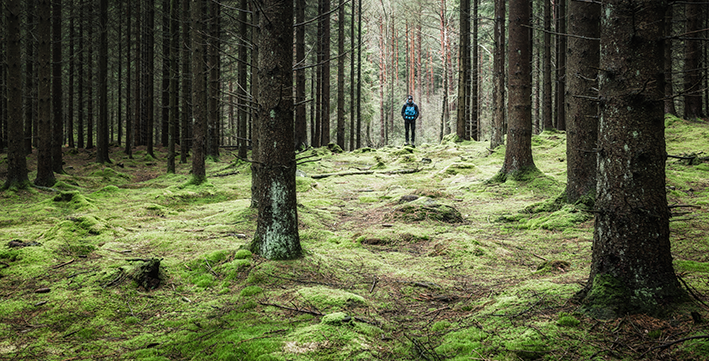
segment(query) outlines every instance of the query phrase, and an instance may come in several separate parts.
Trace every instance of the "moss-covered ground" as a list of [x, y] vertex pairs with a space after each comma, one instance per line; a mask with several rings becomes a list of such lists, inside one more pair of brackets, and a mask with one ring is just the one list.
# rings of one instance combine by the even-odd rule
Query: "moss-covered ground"
[[[244, 250], [254, 234], [256, 212], [250, 208], [250, 166], [225, 149], [217, 161], [208, 161], [208, 183], [190, 186], [189, 164], [178, 165], [177, 175], [165, 175], [165, 150], [157, 149], [155, 159], [139, 149], [130, 160], [116, 146], [109, 165], [96, 165], [94, 152], [65, 151], [66, 173], [52, 189], [10, 190], [0, 193], [0, 360], [504, 360], [708, 360], [709, 340], [692, 336], [709, 335], [709, 162], [669, 158], [667, 165], [668, 199], [672, 207], [671, 236], [676, 271], [698, 301], [680, 305], [661, 319], [637, 314], [613, 320], [595, 320], [579, 312], [579, 304], [571, 298], [588, 281], [594, 216], [585, 205], [555, 204], [566, 183], [565, 133], [549, 132], [533, 137], [534, 162], [541, 173], [526, 181], [489, 182], [501, 168], [505, 148], [488, 150], [486, 143], [456, 142], [333, 153], [326, 148], [302, 152], [297, 181], [300, 235], [305, 254], [300, 260], [269, 262]], [[709, 152], [709, 124], [667, 118], [668, 154], [685, 155]], [[160, 259], [160, 284], [151, 290], [137, 285], [134, 270], [148, 259]], [[0, 158], [0, 179], [4, 179], [7, 163], [4, 153]], [[34, 180], [35, 155], [27, 157]]]

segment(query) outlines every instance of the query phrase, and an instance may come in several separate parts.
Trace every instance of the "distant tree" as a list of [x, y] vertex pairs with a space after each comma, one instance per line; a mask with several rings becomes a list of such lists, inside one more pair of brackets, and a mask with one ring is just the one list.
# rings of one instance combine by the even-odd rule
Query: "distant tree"
[[292, 21], [274, 21], [274, 19], [293, 19], [293, 1], [281, 0], [263, 0], [262, 5], [263, 12], [259, 26], [261, 33], [259, 40], [259, 75], [260, 91], [258, 97], [258, 138], [263, 140], [259, 146], [259, 163], [255, 166], [259, 176], [258, 190], [259, 196], [258, 216], [256, 233], [251, 245], [252, 251], [268, 259], [291, 259], [300, 257], [302, 253], [298, 231], [298, 225], [295, 176], [296, 164], [293, 138], [294, 132], [292, 89], [293, 85], [293, 34]]
[[471, 62], [471, 66], [470, 107], [468, 120], [469, 124], [466, 128], [468, 134], [469, 134], [468, 138], [477, 141], [479, 137], [478, 135], [480, 131], [479, 126], [480, 122], [479, 115], [479, 108], [480, 68], [478, 59], [479, 55], [478, 48], [479, 43], [478, 34], [478, 26], [479, 22], [478, 18], [479, 4], [479, 0], [472, 0], [472, 12], [471, 49], [472, 53]]
[[220, 86], [220, 65], [219, 56], [221, 44], [220, 4], [216, 1], [209, 1], [209, 14], [207, 26], [208, 35], [204, 38], [206, 42], [208, 87], [207, 110], [207, 138], [206, 143], [207, 155], [214, 157], [219, 157], [220, 133], [219, 102]]
[[86, 124], [86, 149], [90, 149], [94, 148], [94, 92], [95, 88], [94, 73], [94, 27], [95, 9], [92, 4], [87, 3], [82, 6], [86, 11], [87, 16], [85, 19], [87, 26], [85, 35], [87, 38], [86, 43], [87, 59], [86, 63], [87, 69], [86, 68], [85, 88], [87, 92], [87, 111]]
[[206, 179], [205, 159], [207, 135], [207, 90], [206, 77], [207, 69], [205, 61], [206, 55], [206, 48], [204, 39], [207, 28], [205, 24], [206, 10], [206, 0], [192, 0], [191, 6], [192, 22], [192, 56], [191, 60], [192, 66], [192, 102], [194, 122], [194, 126], [192, 148], [192, 182], [196, 184], [203, 183]]
[[82, 4], [83, 5], [78, 5], [80, 8], [78, 20], [79, 25], [78, 34], [78, 54], [77, 58], [78, 70], [78, 83], [77, 104], [78, 108], [77, 115], [76, 133], [77, 139], [77, 148], [85, 148], [84, 138], [85, 110], [85, 100], [86, 70], [85, 57], [86, 53], [85, 44], [85, 27], [84, 25], [86, 17], [86, 6]]
[[600, 80], [601, 116], [599, 120], [598, 163], [598, 179], [592, 259], [588, 287], [581, 292], [586, 309], [595, 317], [608, 318], [627, 313], [661, 313], [670, 304], [679, 300], [683, 292], [673, 269], [669, 237], [669, 210], [666, 196], [665, 171], [665, 150], [663, 102], [659, 101], [664, 93], [663, 75], [664, 17], [667, 2], [663, 0], [605, 0], [604, 5], [604, 19], [601, 25]]
[[129, 159], [132, 159], [132, 148], [134, 140], [134, 112], [131, 106], [133, 97], [132, 89], [133, 83], [132, 77], [135, 73], [136, 79], [138, 76], [136, 70], [134, 72], [135, 66], [131, 66], [133, 44], [137, 44], [137, 41], [133, 41], [132, 34], [133, 30], [132, 26], [133, 12], [133, 7], [131, 3], [127, 3], [127, 16], [126, 33], [127, 43], [126, 60], [127, 68], [126, 91], [126, 128], [125, 135], [126, 136], [124, 153], [128, 155]]
[[169, 0], [169, 21], [165, 23], [169, 26], [169, 37], [170, 45], [168, 50], [169, 58], [169, 94], [168, 141], [168, 149], [167, 172], [175, 174], [176, 169], [176, 159], [175, 148], [179, 116], [178, 111], [178, 86], [179, 72], [178, 68], [179, 40], [178, 11], [178, 0]]
[[[6, 39], [6, 58], [8, 70], [7, 75], [8, 118], [7, 123], [8, 156], [7, 179], [1, 189], [6, 189], [10, 187], [24, 188], [29, 184], [24, 137], [22, 106], [21, 51], [20, 0], [7, 0], [4, 12], [7, 28]], [[4, 94], [0, 93], [0, 101], [2, 99]], [[0, 132], [0, 139], [2, 139], [2, 132]]]
[[239, 32], [242, 38], [238, 45], [238, 53], [239, 61], [237, 66], [238, 80], [237, 84], [238, 88], [237, 92], [238, 96], [238, 141], [239, 147], [238, 154], [240, 158], [247, 159], [248, 141], [247, 139], [248, 135], [247, 131], [248, 117], [247, 111], [249, 104], [247, 90], [247, 83], [248, 45], [246, 41], [248, 31], [247, 12], [247, 0], [240, 0], [239, 19]]
[[571, 1], [569, 5], [569, 33], [576, 36], [569, 37], [568, 56], [568, 73], [567, 86], [570, 93], [568, 99], [569, 107], [567, 127], [567, 184], [565, 193], [568, 203], [574, 203], [585, 197], [595, 198], [596, 186], [596, 155], [595, 151], [598, 134], [598, 91], [599, 48], [601, 4]]
[[357, 38], [358, 36], [357, 44], [358, 42], [357, 59], [357, 98], [356, 111], [357, 115], [356, 128], [356, 148], [361, 148], [361, 127], [362, 123], [361, 114], [361, 98], [362, 80], [361, 71], [362, 41], [362, 0], [357, 0], [358, 6], [357, 15], [358, 19], [357, 21], [358, 25]]
[[68, 103], [67, 110], [68, 115], [66, 135], [68, 139], [68, 144], [69, 148], [75, 148], [74, 126], [75, 112], [75, 104], [74, 100], [75, 94], [75, 73], [76, 69], [75, 48], [75, 39], [76, 35], [75, 20], [75, 7], [72, 3], [69, 10], [70, 12], [69, 16], [70, 20], [69, 29], [69, 63], [67, 105]]
[[507, 141], [504, 164], [498, 176], [502, 181], [509, 177], [516, 178], [536, 170], [531, 151], [532, 123], [531, 114], [531, 65], [530, 60], [531, 42], [529, 29], [530, 13], [529, 1], [524, 0], [509, 0], [509, 11], [508, 86], [509, 90], [508, 105], [508, 118]]
[[665, 84], [665, 98], [664, 102], [665, 106], [664, 111], [669, 114], [677, 115], [674, 101], [673, 78], [673, 63], [672, 38], [671, 40], [673, 25], [673, 6], [667, 6], [665, 16], [665, 28], [664, 30], [666, 39], [664, 49], [664, 62]]
[[337, 114], [336, 137], [336, 143], [341, 149], [345, 149], [345, 105], [344, 88], [345, 82], [344, 77], [346, 57], [344, 55], [345, 49], [344, 45], [345, 41], [345, 5], [344, 0], [339, 0], [338, 11], [338, 35], [337, 39], [338, 49], [337, 72]]
[[505, 16], [506, 12], [505, 7], [505, 0], [495, 0], [494, 39], [495, 48], [494, 48], [493, 71], [493, 123], [491, 129], [491, 141], [490, 148], [494, 149], [499, 146], [504, 144], [504, 127], [506, 119], [505, 114], [505, 39]]
[[152, 0], [145, 0], [143, 11], [144, 18], [142, 39], [144, 48], [142, 49], [144, 57], [144, 76], [143, 91], [141, 91], [144, 106], [142, 110], [145, 120], [144, 124], [146, 152], [155, 159], [154, 148], [154, 132], [155, 114], [154, 110], [155, 102], [155, 88], [154, 84], [155, 78], [155, 56], [154, 52], [155, 40], [154, 34], [155, 24], [155, 2]]
[[37, 14], [38, 18], [37, 31], [37, 37], [38, 41], [37, 50], [38, 78], [38, 139], [37, 174], [34, 183], [39, 186], [49, 187], [55, 184], [56, 180], [53, 170], [52, 163], [51, 143], [52, 139], [51, 106], [51, 6], [49, 0], [39, 0], [37, 4]]

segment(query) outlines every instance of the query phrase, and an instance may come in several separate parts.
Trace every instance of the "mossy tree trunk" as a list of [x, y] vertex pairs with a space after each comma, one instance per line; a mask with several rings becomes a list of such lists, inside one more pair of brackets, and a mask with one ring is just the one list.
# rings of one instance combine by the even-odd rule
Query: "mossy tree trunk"
[[667, 204], [665, 184], [665, 148], [663, 106], [664, 79], [663, 75], [664, 47], [663, 25], [666, 1], [650, 0], [612, 0], [605, 2], [601, 25], [600, 85], [601, 109], [597, 160], [598, 178], [595, 227], [589, 289], [585, 292], [584, 301], [591, 314], [605, 318], [631, 312], [657, 313], [683, 294], [673, 269], [669, 238], [669, 209]]
[[509, 89], [507, 143], [505, 158], [499, 177], [505, 180], [509, 175], [514, 178], [521, 177], [528, 172], [537, 171], [533, 160], [531, 146], [532, 127], [531, 106], [531, 65], [530, 61], [531, 43], [529, 28], [530, 14], [529, 2], [524, 0], [510, 0], [509, 7], [509, 43], [508, 54], [509, 64], [508, 85]]
[[9, 107], [7, 125], [8, 151], [8, 176], [3, 188], [13, 187], [24, 188], [29, 183], [27, 166], [26, 161], [22, 109], [21, 53], [20, 0], [9, 0], [6, 5], [5, 12], [7, 31], [7, 44], [6, 51], [8, 70], [7, 94]]
[[588, 3], [573, 1], [569, 3], [569, 30], [571, 34], [584, 37], [569, 37], [568, 56], [568, 88], [571, 94], [568, 99], [569, 109], [567, 128], [567, 175], [566, 198], [569, 203], [574, 203], [585, 198], [595, 198], [596, 184], [596, 155], [594, 151], [598, 134], [598, 102], [593, 99], [598, 97], [597, 86], [597, 79], [600, 49], [598, 40], [592, 40], [600, 37], [600, 25], [601, 5], [597, 3]]
[[259, 56], [258, 60], [259, 82], [257, 128], [259, 143], [254, 170], [258, 173], [258, 183], [256, 189], [258, 196], [258, 217], [256, 234], [251, 246], [252, 251], [268, 259], [293, 259], [301, 256], [301, 248], [299, 240], [295, 180], [296, 163], [295, 159], [293, 105], [293, 74], [292, 70], [293, 54], [293, 33], [291, 21], [273, 21], [277, 19], [293, 19], [293, 2], [285, 0], [264, 0], [260, 7], [263, 11], [260, 17]]

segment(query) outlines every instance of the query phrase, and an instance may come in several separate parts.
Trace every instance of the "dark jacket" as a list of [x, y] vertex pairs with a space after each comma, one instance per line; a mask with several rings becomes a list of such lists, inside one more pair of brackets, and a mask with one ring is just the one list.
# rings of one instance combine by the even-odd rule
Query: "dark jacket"
[[413, 120], [416, 120], [419, 116], [419, 109], [416, 103], [412, 102], [408, 102], [404, 104], [401, 111], [402, 119], [403, 117], [406, 121], [405, 114], [405, 113], [407, 106], [413, 105], [413, 106], [415, 110], [415, 114]]

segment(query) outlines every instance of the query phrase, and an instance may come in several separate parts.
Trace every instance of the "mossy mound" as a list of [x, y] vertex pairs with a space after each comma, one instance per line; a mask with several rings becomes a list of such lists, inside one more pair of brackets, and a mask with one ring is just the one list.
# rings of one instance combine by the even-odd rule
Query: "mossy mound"
[[90, 175], [94, 177], [101, 177], [105, 181], [120, 180], [125, 181], [123, 180], [128, 180], [132, 177], [126, 174], [118, 172], [111, 168], [105, 168], [102, 170], [98, 170], [91, 173]]
[[308, 303], [320, 310], [344, 310], [356, 306], [362, 306], [366, 304], [366, 300], [362, 296], [339, 289], [334, 289], [323, 286], [317, 286], [299, 289], [298, 292]]
[[540, 264], [537, 268], [536, 274], [558, 273], [562, 272], [560, 273], [566, 272], [570, 269], [571, 265], [569, 262], [561, 260], [553, 260], [549, 261], [545, 261]]
[[93, 203], [79, 192], [80, 191], [73, 190], [69, 191], [62, 191], [60, 192], [52, 198], [53, 202], [57, 205], [70, 208], [74, 210], [80, 210], [85, 211], [98, 209]]
[[426, 220], [430, 220], [435, 221], [452, 224], [463, 222], [463, 218], [460, 212], [455, 208], [451, 206], [439, 203], [427, 197], [423, 197], [414, 201], [403, 204], [397, 207], [389, 214], [384, 218], [388, 220], [399, 220], [405, 222], [418, 222]]

